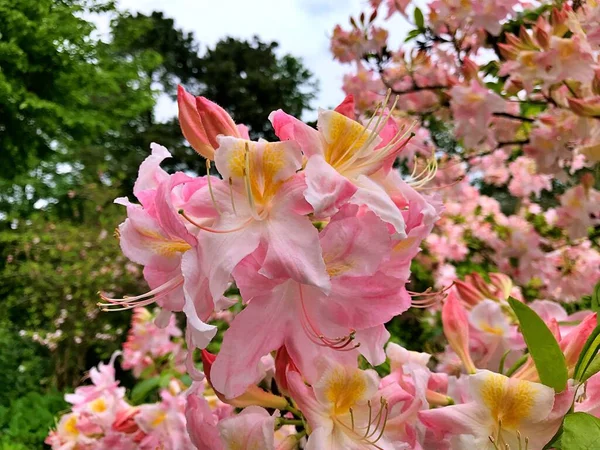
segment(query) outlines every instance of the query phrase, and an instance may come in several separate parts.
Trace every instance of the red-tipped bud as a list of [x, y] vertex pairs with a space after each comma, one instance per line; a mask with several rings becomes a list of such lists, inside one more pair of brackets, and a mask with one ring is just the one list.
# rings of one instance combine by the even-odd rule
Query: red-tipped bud
[[569, 29], [566, 23], [568, 18], [568, 8], [559, 9], [555, 7], [552, 11], [550, 18], [550, 23], [553, 28], [553, 34], [556, 36], [561, 37], [569, 31]]
[[568, 369], [571, 376], [583, 348], [588, 338], [596, 327], [597, 321], [595, 313], [589, 315], [575, 328], [569, 332], [569, 334], [560, 341], [560, 347], [564, 354]]
[[335, 111], [351, 119], [355, 120], [356, 117], [354, 95], [350, 94], [345, 97], [345, 98], [335, 109]]
[[501, 55], [504, 59], [509, 60], [513, 60], [517, 59], [519, 55], [519, 51], [517, 47], [512, 45], [501, 43], [499, 43], [498, 46]]
[[214, 355], [205, 350], [202, 350], [202, 357], [204, 373], [209, 384], [217, 396], [222, 402], [239, 408], [243, 408], [254, 405], [268, 408], [281, 409], [285, 409], [288, 404], [285, 398], [267, 392], [255, 385], [249, 386], [245, 392], [241, 395], [232, 399], [229, 399], [215, 389], [211, 382], [211, 371], [212, 365], [216, 359], [216, 355]]
[[469, 307], [473, 307], [486, 298], [480, 291], [474, 288], [471, 284], [464, 282], [460, 280], [455, 280], [454, 283], [457, 291], [460, 297]]
[[467, 81], [476, 80], [479, 78], [479, 67], [473, 60], [466, 56], [463, 60], [462, 70], [464, 76]]
[[461, 360], [467, 372], [472, 374], [476, 372], [476, 368], [470, 355], [469, 344], [469, 324], [466, 310], [460, 302], [454, 290], [451, 290], [442, 309], [442, 321], [444, 333], [450, 345]]
[[119, 410], [117, 413], [114, 421], [112, 425], [112, 429], [118, 432], [129, 434], [135, 433], [139, 431], [139, 426], [135, 420], [135, 416], [139, 413], [139, 408], [134, 407], [129, 409]]
[[224, 109], [204, 97], [195, 97], [187, 92], [182, 86], [178, 86], [178, 105], [180, 126], [183, 134], [193, 148], [201, 155], [208, 159], [213, 160], [215, 151], [219, 145], [217, 139], [217, 135], [241, 137], [233, 120]]
[[520, 30], [519, 37], [522, 43], [522, 45], [526, 47], [526, 49], [531, 50], [537, 50], [538, 48], [537, 44], [533, 40], [531, 36], [523, 25], [521, 25]]
[[594, 186], [595, 182], [595, 178], [593, 174], [589, 172], [588, 172], [583, 175], [582, 176], [580, 180], [581, 185], [584, 187], [584, 191], [586, 192], [586, 195], [589, 195], [589, 190]]
[[538, 44], [541, 48], [542, 49], [547, 50], [549, 46], [550, 42], [550, 38], [549, 33], [545, 30], [546, 29], [536, 25], [535, 29], [534, 27], [534, 32], [535, 38]]
[[489, 276], [492, 284], [496, 289], [496, 297], [500, 300], [507, 300], [511, 294], [513, 285], [511, 278], [504, 274], [500, 273], [490, 273]]
[[476, 273], [473, 273], [465, 277], [466, 282], [470, 282], [476, 289], [480, 291], [482, 295], [489, 299], [495, 300], [496, 298], [493, 291], [480, 274]]

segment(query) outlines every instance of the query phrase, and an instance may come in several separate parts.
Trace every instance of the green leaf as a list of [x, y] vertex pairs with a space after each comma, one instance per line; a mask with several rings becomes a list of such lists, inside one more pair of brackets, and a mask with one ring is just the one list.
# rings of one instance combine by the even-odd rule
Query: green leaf
[[[600, 326], [597, 326], [588, 338], [583, 347], [574, 370], [574, 379], [582, 382], [594, 374], [589, 369], [597, 354], [600, 349]], [[588, 377], [584, 379], [584, 375], [589, 375]]]
[[551, 332], [542, 319], [529, 307], [525, 304], [511, 297], [509, 300], [509, 304], [516, 314], [520, 324], [520, 328], [539, 375], [541, 382], [546, 385], [553, 388], [556, 392], [560, 392], [564, 390], [567, 384], [568, 378], [568, 373], [565, 358], [556, 340]]
[[561, 449], [566, 450], [590, 450], [597, 449], [600, 442], [600, 420], [589, 414], [580, 412], [565, 415], [563, 427], [563, 432], [561, 438]]
[[419, 8], [415, 8], [414, 14], [414, 18], [416, 26], [421, 30], [424, 29], [424, 17], [422, 12]]
[[421, 30], [415, 29], [416, 30], [411, 30], [408, 34], [405, 40], [405, 42], [408, 42], [416, 38], [421, 34]]
[[158, 388], [160, 384], [160, 377], [154, 377], [142, 381], [134, 386], [131, 392], [131, 399], [134, 404], [138, 404], [142, 403], [144, 399], [146, 399], [150, 392]]
[[583, 373], [581, 380], [583, 382], [587, 381], [589, 378], [599, 372], [600, 372], [600, 355], [596, 355], [592, 361], [590, 363], [587, 368]]
[[598, 283], [597, 283], [592, 294], [591, 309], [595, 312], [597, 313], [597, 323], [600, 327], [600, 282]]

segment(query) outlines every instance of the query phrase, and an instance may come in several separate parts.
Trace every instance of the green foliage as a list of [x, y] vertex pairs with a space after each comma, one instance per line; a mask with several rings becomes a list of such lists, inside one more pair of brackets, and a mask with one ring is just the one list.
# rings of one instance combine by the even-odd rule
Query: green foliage
[[63, 395], [57, 392], [50, 392], [44, 395], [37, 393], [29, 393], [15, 400], [7, 407], [0, 406], [0, 449], [14, 450], [43, 448], [43, 442], [49, 431], [55, 424], [55, 416], [66, 409], [67, 405], [63, 399]]
[[109, 356], [119, 345], [127, 328], [130, 316], [124, 313], [114, 314], [101, 312], [96, 304], [98, 300], [97, 292], [101, 290], [120, 295], [142, 293], [146, 288], [137, 265], [128, 264], [112, 234], [113, 227], [123, 216], [122, 207], [115, 205], [105, 206], [96, 202], [96, 220], [88, 220], [84, 227], [64, 221], [51, 222], [41, 218], [34, 219], [28, 224], [20, 224], [16, 230], [0, 231], [0, 295], [4, 312], [4, 326], [14, 331], [24, 330], [28, 336], [46, 340], [51, 352], [53, 381], [59, 388], [76, 385], [84, 369]]
[[7, 406], [12, 399], [19, 398], [32, 391], [39, 391], [47, 387], [50, 370], [47, 351], [39, 345], [32, 342], [30, 338], [20, 336], [15, 330], [0, 327], [0, 383], [0, 405]]
[[584, 382], [600, 370], [600, 359], [596, 358], [600, 349], [600, 326], [597, 326], [588, 338], [582, 349], [575, 367], [573, 378], [578, 381]]
[[553, 448], [557, 450], [590, 450], [598, 448], [598, 442], [600, 442], [600, 420], [592, 415], [582, 412], [579, 412], [566, 415], [561, 429], [553, 441], [544, 448]]
[[520, 326], [520, 330], [523, 335], [529, 351], [537, 369], [541, 382], [546, 385], [553, 388], [556, 392], [560, 392], [564, 390], [567, 384], [568, 374], [564, 355], [552, 333], [542, 319], [527, 305], [511, 297], [508, 302], [518, 318]]
[[[111, 5], [89, 0], [0, 0], [0, 119], [0, 145], [3, 161], [0, 171], [0, 211], [11, 216], [22, 217], [29, 214], [38, 200], [50, 197], [54, 199], [67, 194], [74, 181], [81, 182], [84, 157], [92, 155], [94, 160], [102, 160], [105, 156], [97, 151], [96, 143], [152, 107], [154, 102], [149, 80], [143, 77], [145, 66], [154, 62], [128, 58], [119, 58], [110, 45], [92, 38], [94, 26], [84, 18], [86, 13], [111, 10]], [[61, 169], [70, 171], [64, 178], [56, 171]], [[91, 171], [97, 182], [99, 174]]]

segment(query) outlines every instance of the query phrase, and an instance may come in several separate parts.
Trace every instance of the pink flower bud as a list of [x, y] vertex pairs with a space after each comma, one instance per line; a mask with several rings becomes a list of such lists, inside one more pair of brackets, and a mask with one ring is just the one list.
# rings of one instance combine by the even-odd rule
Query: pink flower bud
[[351, 93], [345, 97], [345, 98], [335, 109], [335, 111], [345, 116], [354, 120], [356, 119], [355, 106], [354, 97]]
[[139, 408], [135, 407], [133, 408], [119, 410], [116, 415], [115, 419], [112, 425], [112, 429], [116, 431], [128, 434], [132, 434], [139, 431], [139, 426], [135, 420], [135, 416], [139, 413]]
[[195, 97], [187, 92], [182, 86], [178, 86], [178, 97], [179, 119], [182, 132], [192, 147], [201, 155], [208, 159], [213, 160], [215, 151], [219, 145], [217, 139], [218, 135], [241, 137], [240, 133], [233, 120], [224, 109], [204, 97]]
[[442, 309], [442, 321], [444, 333], [451, 347], [460, 358], [468, 373], [476, 373], [476, 368], [471, 358], [469, 348], [469, 324], [467, 314], [465, 309], [460, 302], [454, 290], [451, 290]]
[[564, 354], [567, 365], [571, 376], [578, 360], [584, 345], [588, 338], [596, 327], [596, 313], [587, 316], [579, 325], [569, 332], [560, 342], [560, 347]]
[[470, 284], [459, 280], [455, 280], [454, 283], [459, 296], [468, 306], [466, 307], [472, 307], [482, 301], [486, 298], [480, 291], [475, 288]]
[[466, 80], [470, 81], [471, 80], [478, 80], [479, 78], [478, 74], [479, 70], [479, 66], [471, 59], [466, 56], [463, 60], [463, 64], [462, 68], [463, 74]]
[[511, 278], [504, 274], [500, 273], [490, 273], [489, 276], [491, 283], [496, 289], [496, 297], [500, 300], [507, 300], [511, 294], [513, 285]]

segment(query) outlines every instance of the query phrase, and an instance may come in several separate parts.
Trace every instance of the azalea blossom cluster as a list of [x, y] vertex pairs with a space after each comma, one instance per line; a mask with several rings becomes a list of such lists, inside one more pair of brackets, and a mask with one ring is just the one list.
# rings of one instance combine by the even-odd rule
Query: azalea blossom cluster
[[[158, 327], [167, 326], [173, 312], [183, 311], [186, 317], [187, 370], [197, 380], [203, 376], [194, 366], [193, 348], [206, 348], [218, 329], [208, 322], [215, 312], [229, 309], [238, 299], [224, 295], [234, 282], [245, 305], [227, 330], [213, 368], [215, 389], [228, 398], [236, 397], [257, 380], [261, 358], [283, 347], [306, 379], [317, 380], [315, 359], [325, 354], [337, 362], [356, 362], [359, 354], [375, 365], [385, 361], [383, 346], [390, 336], [383, 324], [410, 307], [412, 298], [406, 289], [412, 259], [418, 252], [421, 241], [429, 234], [441, 208], [438, 200], [417, 190], [434, 175], [434, 168], [404, 181], [392, 165], [411, 137], [410, 128], [398, 126], [391, 117], [394, 109], [381, 106], [365, 125], [356, 120], [351, 96], [334, 111], [320, 111], [317, 130], [280, 110], [269, 117], [281, 142], [249, 141], [246, 127], [236, 124], [224, 110], [203, 97], [196, 98], [179, 88], [180, 123], [188, 142], [207, 160], [207, 173], [213, 162], [221, 177], [210, 175], [195, 177], [183, 173], [167, 174], [159, 164], [171, 155], [165, 148], [153, 143], [151, 155], [142, 163], [133, 191], [140, 205], [123, 198], [116, 200], [127, 207], [128, 219], [119, 226], [118, 234], [124, 254], [144, 267], [144, 275], [152, 290], [140, 296], [116, 299], [102, 293], [104, 309], [127, 309], [156, 303], [162, 309], [156, 320]], [[437, 294], [414, 300], [422, 306], [440, 299]]]
[[177, 372], [184, 373], [186, 368], [183, 363], [185, 359], [185, 352], [182, 346], [182, 342], [178, 339], [182, 334], [181, 329], [175, 324], [175, 316], [172, 316], [164, 328], [160, 328], [154, 324], [155, 316], [148, 310], [144, 308], [134, 308], [131, 327], [128, 333], [126, 342], [124, 343], [122, 356], [123, 360], [122, 365], [123, 369], [132, 370], [134, 377], [139, 378], [143, 374], [147, 376], [159, 374], [169, 366]]
[[[600, 195], [597, 172], [600, 159], [600, 82], [598, 32], [599, 5], [594, 1], [561, 2], [559, 7], [548, 2], [494, 1], [429, 1], [425, 13], [409, 1], [370, 1], [372, 10], [351, 21], [349, 32], [338, 26], [332, 36], [331, 47], [334, 58], [355, 68], [344, 79], [344, 91], [355, 96], [358, 112], [368, 115], [391, 91], [397, 95], [394, 119], [399, 125], [416, 120], [415, 137], [399, 156], [399, 166], [408, 173], [421, 170], [418, 161], [435, 154], [441, 157], [432, 188], [442, 195], [445, 211], [417, 259], [432, 273], [438, 286], [444, 286], [474, 264], [509, 274], [528, 297], [575, 301], [600, 279], [598, 228], [600, 224]], [[401, 14], [414, 28], [399, 49], [391, 49], [386, 39], [373, 37], [393, 34], [377, 16], [388, 18]], [[344, 34], [361, 36], [361, 45], [350, 45]]]
[[[494, 272], [487, 283], [475, 274], [466, 281], [456, 281], [442, 308], [443, 329], [450, 345], [436, 372], [432, 371], [432, 355], [407, 350], [395, 343], [388, 343], [385, 351], [388, 369], [382, 374], [321, 355], [315, 359], [317, 379], [309, 384], [284, 347], [262, 359], [256, 381], [235, 398], [227, 398], [213, 387], [216, 381], [214, 372], [215, 356], [202, 350], [203, 370], [207, 378], [187, 386], [175, 376], [160, 391], [160, 402], [132, 406], [115, 376], [116, 353], [108, 364], [101, 364], [90, 371], [90, 384], [79, 387], [65, 399], [74, 406], [63, 416], [45, 441], [55, 449], [93, 450], [182, 449], [219, 450], [238, 448], [258, 448], [267, 450], [318, 449], [505, 449], [541, 449], [553, 438], [573, 403], [575, 412], [600, 417], [600, 374], [593, 375], [584, 383], [577, 385], [571, 382], [559, 392], [541, 383], [536, 366], [529, 355], [519, 358], [503, 357], [498, 370], [498, 355], [506, 349], [515, 350], [522, 356], [525, 345], [506, 301], [510, 293], [516, 293], [509, 278]], [[596, 314], [586, 311], [569, 316], [554, 302], [538, 302], [531, 305], [556, 336], [568, 368], [569, 377], [573, 377], [575, 366], [597, 322]], [[451, 351], [457, 361], [455, 365], [446, 364]], [[135, 314], [147, 316], [150, 312], [142, 310]]]

